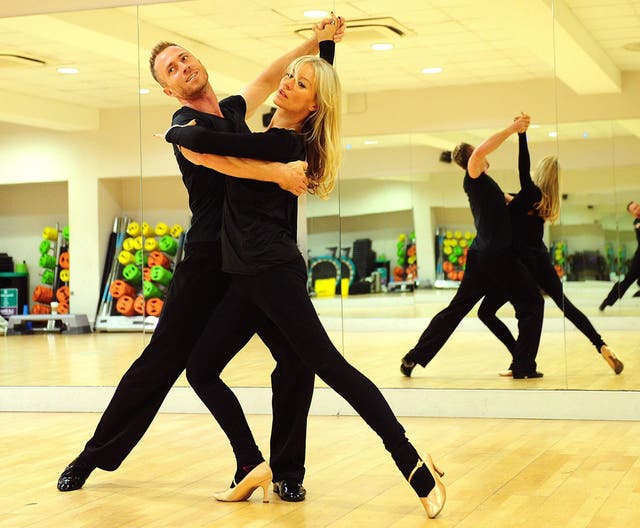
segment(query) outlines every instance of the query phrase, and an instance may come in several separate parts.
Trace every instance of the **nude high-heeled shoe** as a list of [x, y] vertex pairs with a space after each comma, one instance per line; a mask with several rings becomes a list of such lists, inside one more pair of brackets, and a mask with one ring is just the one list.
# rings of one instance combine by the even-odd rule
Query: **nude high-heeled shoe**
[[600, 349], [601, 355], [609, 365], [615, 373], [616, 375], [621, 373], [624, 368], [624, 364], [619, 360], [611, 349], [607, 345], [603, 345]]
[[446, 490], [444, 485], [440, 478], [444, 476], [444, 472], [441, 472], [434, 464], [430, 456], [426, 454], [425, 461], [419, 458], [415, 467], [410, 474], [407, 480], [410, 484], [415, 473], [424, 465], [431, 474], [435, 482], [435, 486], [431, 490], [426, 497], [419, 497], [420, 500], [429, 518], [435, 518], [443, 508], [446, 500]]
[[219, 501], [228, 502], [237, 502], [247, 500], [258, 487], [262, 488], [263, 492], [263, 503], [269, 502], [268, 491], [269, 486], [272, 480], [272, 471], [266, 462], [262, 462], [247, 474], [240, 482], [236, 484], [234, 479], [234, 486], [224, 491], [214, 493], [214, 498]]

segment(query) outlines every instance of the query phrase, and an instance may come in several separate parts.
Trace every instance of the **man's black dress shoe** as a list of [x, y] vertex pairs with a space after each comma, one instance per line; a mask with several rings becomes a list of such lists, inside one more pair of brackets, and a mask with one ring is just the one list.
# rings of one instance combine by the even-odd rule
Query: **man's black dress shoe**
[[400, 370], [403, 375], [407, 377], [411, 377], [412, 371], [415, 367], [416, 363], [412, 361], [405, 356], [404, 358], [403, 356], [401, 363]]
[[543, 373], [538, 371], [532, 371], [534, 372], [523, 373], [519, 373], [513, 372], [513, 379], [528, 379], [541, 378], [543, 377]]
[[305, 500], [306, 495], [306, 491], [302, 484], [294, 480], [281, 480], [273, 483], [273, 490], [282, 500], [292, 502], [299, 502]]
[[77, 459], [74, 459], [65, 469], [60, 476], [57, 483], [57, 489], [62, 492], [73, 491], [82, 488], [86, 480], [94, 468], [81, 465], [77, 463]]

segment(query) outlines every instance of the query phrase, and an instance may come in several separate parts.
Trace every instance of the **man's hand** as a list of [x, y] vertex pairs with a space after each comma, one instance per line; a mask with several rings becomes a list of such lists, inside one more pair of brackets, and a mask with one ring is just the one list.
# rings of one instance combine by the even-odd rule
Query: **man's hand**
[[530, 116], [521, 112], [521, 115], [514, 118], [513, 127], [514, 125], [514, 131], [518, 133], [522, 133], [526, 132], [530, 124]]
[[283, 190], [290, 192], [296, 196], [301, 196], [307, 192], [307, 181], [306, 170], [308, 165], [307, 162], [301, 161], [295, 161], [282, 165], [281, 176], [280, 180], [278, 183]]

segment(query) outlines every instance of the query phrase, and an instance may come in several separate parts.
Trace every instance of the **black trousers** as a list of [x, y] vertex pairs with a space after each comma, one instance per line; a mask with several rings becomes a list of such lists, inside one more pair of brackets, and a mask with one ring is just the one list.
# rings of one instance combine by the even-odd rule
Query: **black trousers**
[[[304, 364], [344, 398], [380, 437], [385, 447], [392, 455], [408, 445], [403, 429], [383, 396], [372, 382], [347, 362], [331, 342], [319, 319], [307, 292], [307, 275], [304, 260], [299, 258], [256, 275], [233, 275], [230, 290], [218, 309], [225, 313], [225, 317], [213, 317], [192, 354], [187, 365], [187, 376], [191, 384], [230, 438], [235, 454], [251, 462], [257, 448], [245, 421], [243, 412], [232, 392], [218, 376], [232, 357], [231, 348], [218, 345], [221, 341], [226, 343], [230, 335], [246, 336], [252, 329], [246, 327], [251, 322], [243, 315], [250, 312], [253, 317], [264, 315], [280, 330]], [[222, 348], [231, 352], [225, 356], [215, 353]], [[290, 419], [297, 420], [300, 416], [294, 415]], [[239, 465], [243, 465], [243, 459], [238, 460]]]
[[[117, 469], [146, 431], [171, 387], [185, 368], [192, 350], [215, 308], [228, 290], [230, 278], [221, 272], [221, 256], [219, 243], [198, 243], [186, 245], [184, 259], [178, 264], [168, 291], [163, 311], [149, 344], [123, 376], [92, 437], [87, 443], [79, 458], [81, 462], [109, 471]], [[299, 362], [290, 352], [282, 338], [265, 328], [264, 337], [279, 363], [272, 374], [272, 383], [274, 394], [274, 407], [290, 397], [292, 384], [287, 372], [290, 367], [288, 361]], [[288, 467], [290, 456], [289, 445], [306, 436], [306, 430], [289, 421], [280, 422], [274, 418], [272, 438], [276, 447], [277, 466]]]
[[[598, 352], [605, 343], [584, 313], [579, 310], [563, 293], [563, 287], [561, 282], [547, 252], [542, 251], [523, 256], [521, 260], [539, 287], [549, 296], [565, 315], [590, 341], [595, 347]], [[506, 298], [498, 292], [491, 292], [485, 296], [478, 310], [478, 317], [507, 348], [513, 354], [516, 341], [507, 327], [496, 315], [497, 310], [507, 302]]]
[[607, 306], [613, 306], [617, 300], [621, 299], [633, 282], [640, 279], [640, 249], [638, 249], [633, 258], [628, 271], [623, 280], [615, 283], [605, 299], [600, 306], [602, 310]]
[[450, 304], [433, 318], [414, 347], [405, 357], [423, 366], [427, 365], [436, 355], [462, 320], [482, 297], [496, 291], [508, 300], [514, 307], [518, 321], [519, 335], [513, 346], [513, 370], [515, 374], [526, 374], [536, 370], [536, 357], [541, 333], [544, 302], [532, 278], [522, 263], [509, 251], [490, 254], [469, 249], [465, 273], [457, 291]]

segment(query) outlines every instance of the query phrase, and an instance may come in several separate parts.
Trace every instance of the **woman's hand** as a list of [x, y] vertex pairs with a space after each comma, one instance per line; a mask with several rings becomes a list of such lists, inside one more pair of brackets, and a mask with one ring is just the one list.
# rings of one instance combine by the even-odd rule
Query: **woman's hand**
[[301, 196], [307, 192], [307, 179], [306, 172], [308, 165], [306, 161], [295, 161], [282, 165], [282, 170], [281, 179], [278, 184], [284, 190], [290, 192], [296, 196]]
[[340, 17], [337, 17], [332, 11], [330, 17], [325, 18], [313, 26], [313, 30], [318, 42], [330, 40], [333, 40], [338, 43], [342, 38], [344, 34], [345, 28], [344, 20]]

